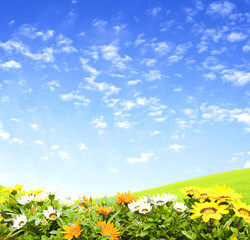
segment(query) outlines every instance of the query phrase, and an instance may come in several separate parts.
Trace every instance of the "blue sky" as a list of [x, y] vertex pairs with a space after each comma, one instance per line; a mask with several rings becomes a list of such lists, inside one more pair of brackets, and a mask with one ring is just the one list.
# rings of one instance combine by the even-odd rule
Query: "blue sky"
[[56, 186], [60, 194], [75, 197], [82, 195], [98, 197], [106, 195], [114, 195], [119, 191], [137, 191], [210, 174], [250, 167], [250, 109], [249, 105], [250, 89], [250, 67], [249, 63], [250, 43], [249, 33], [250, 17], [249, 10], [250, 4], [249, 0], [227, 1], [141, 1], [137, 0], [123, 1], [82, 1], [78, 0], [46, 1], [27, 1], [10, 0], [0, 2], [0, 164], [1, 168], [0, 183], [6, 186], [11, 186], [17, 183], [25, 185], [27, 189]]

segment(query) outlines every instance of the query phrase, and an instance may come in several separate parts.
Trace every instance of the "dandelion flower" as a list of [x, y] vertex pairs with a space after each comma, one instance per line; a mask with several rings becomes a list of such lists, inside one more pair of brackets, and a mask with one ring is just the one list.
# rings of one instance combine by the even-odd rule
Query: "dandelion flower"
[[109, 215], [110, 213], [115, 211], [115, 208], [112, 206], [99, 206], [97, 207], [96, 208], [96, 209], [100, 214]]
[[26, 205], [29, 204], [32, 200], [33, 202], [34, 196], [34, 195], [24, 195], [20, 197], [17, 201], [17, 202], [22, 205]]
[[148, 203], [144, 203], [140, 205], [139, 209], [139, 213], [141, 214], [145, 214], [149, 213], [152, 209], [151, 205]]
[[97, 225], [98, 227], [102, 226], [103, 227], [100, 233], [103, 236], [110, 236], [109, 240], [114, 240], [119, 238], [120, 234], [121, 234], [119, 229], [116, 227], [114, 227], [114, 224], [109, 221], [107, 222], [103, 221], [99, 221]]
[[250, 205], [247, 206], [246, 204], [239, 201], [237, 203], [233, 203], [233, 209], [235, 213], [236, 216], [241, 217], [247, 222], [250, 223]]
[[129, 190], [126, 194], [126, 191], [125, 193], [121, 193], [121, 195], [118, 191], [117, 195], [118, 196], [114, 198], [117, 199], [117, 203], [122, 203], [122, 202], [126, 203], [130, 203], [137, 200], [138, 199], [140, 198], [136, 195], [132, 195]]
[[176, 202], [173, 207], [177, 212], [184, 212], [187, 208], [187, 207], [184, 203], [178, 202]]
[[43, 213], [44, 215], [47, 219], [52, 220], [56, 220], [61, 214], [61, 210], [55, 211], [53, 207], [52, 206], [48, 206], [48, 210], [45, 211], [44, 209]]
[[19, 215], [16, 217], [17, 218], [13, 220], [13, 226], [14, 228], [19, 229], [23, 227], [27, 222], [27, 219], [25, 215]]
[[61, 227], [66, 231], [61, 231], [61, 233], [67, 234], [62, 238], [64, 239], [71, 240], [75, 237], [76, 238], [80, 236], [82, 229], [81, 231], [81, 226], [79, 225], [80, 221], [77, 221], [77, 222], [70, 225], [65, 225]]
[[226, 214], [230, 212], [229, 211], [225, 209], [229, 206], [225, 205], [219, 205], [219, 203], [211, 202], [200, 203], [196, 202], [195, 205], [191, 206], [193, 207], [193, 209], [189, 211], [192, 213], [194, 213], [191, 217], [191, 219], [195, 219], [202, 216], [202, 218], [204, 222], [208, 222], [210, 219], [211, 218], [218, 220], [220, 220], [222, 216], [222, 214]]

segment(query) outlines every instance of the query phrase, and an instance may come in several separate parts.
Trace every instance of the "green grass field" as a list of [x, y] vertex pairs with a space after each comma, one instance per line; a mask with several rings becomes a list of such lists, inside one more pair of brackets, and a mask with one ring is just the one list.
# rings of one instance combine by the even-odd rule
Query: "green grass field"
[[[188, 180], [158, 187], [137, 192], [134, 192], [140, 196], [146, 196], [147, 192], [151, 196], [156, 195], [157, 193], [161, 194], [162, 193], [170, 193], [178, 195], [178, 200], [181, 201], [184, 196], [179, 190], [186, 187], [190, 186], [194, 186], [207, 187], [218, 185], [224, 185], [224, 184], [228, 187], [230, 187], [243, 196], [242, 201], [250, 205], [250, 168], [247, 169], [244, 169], [215, 174], [202, 177]], [[2, 187], [0, 184], [0, 190]], [[1, 192], [0, 195], [1, 197]]]
[[224, 185], [224, 184], [228, 187], [230, 187], [243, 196], [242, 201], [250, 205], [250, 168], [247, 169], [244, 169], [232, 171], [216, 174], [206, 176], [188, 180], [167, 185], [150, 189], [145, 190], [137, 192], [134, 192], [140, 196], [144, 196], [148, 193], [151, 196], [162, 193], [170, 193], [178, 195], [178, 200], [181, 201], [184, 196], [179, 190], [189, 186], [212, 187], [216, 185]]

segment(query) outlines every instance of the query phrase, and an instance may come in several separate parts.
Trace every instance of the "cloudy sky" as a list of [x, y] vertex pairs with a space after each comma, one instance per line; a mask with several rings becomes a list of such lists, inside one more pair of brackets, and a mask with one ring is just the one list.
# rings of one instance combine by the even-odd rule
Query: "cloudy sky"
[[8, 0], [0, 2], [0, 166], [0, 185], [11, 186], [18, 183], [34, 189], [52, 186], [56, 186], [61, 194], [76, 197], [83, 194], [98, 197], [106, 195], [114, 195], [119, 191], [137, 191], [210, 174], [250, 167], [250, 63], [250, 28], [250, 0], [220, 1], [179, 0], [175, 1], [131, 0], [127, 1], [108, 0], [104, 1], [92, 0], [30, 1]]

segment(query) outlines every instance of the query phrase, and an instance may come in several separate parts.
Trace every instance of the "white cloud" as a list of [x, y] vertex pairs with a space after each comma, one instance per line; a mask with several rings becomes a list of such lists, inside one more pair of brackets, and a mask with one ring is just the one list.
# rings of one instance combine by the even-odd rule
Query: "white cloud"
[[142, 60], [142, 64], [146, 64], [147, 65], [145, 66], [152, 67], [156, 64], [157, 60], [156, 59], [146, 58]]
[[19, 26], [18, 34], [19, 34], [32, 39], [40, 38], [44, 41], [45, 41], [53, 37], [55, 31], [53, 30], [41, 31], [41, 30], [39, 31], [33, 26], [29, 24], [23, 24], [20, 28]]
[[250, 52], [250, 42], [247, 43], [247, 44], [243, 46], [243, 49], [242, 47], [243, 52]]
[[95, 80], [95, 76], [91, 76], [93, 77], [89, 77], [85, 78], [85, 79], [88, 84], [89, 85], [84, 86], [83, 83], [81, 83], [79, 84], [79, 88], [85, 88], [89, 90], [95, 91], [96, 90], [100, 92], [104, 92], [106, 98], [111, 95], [116, 94], [118, 94], [121, 89], [121, 88], [116, 87], [113, 85], [109, 83], [103, 82], [96, 82]]
[[152, 44], [152, 46], [155, 52], [161, 56], [166, 55], [172, 48], [172, 44], [164, 42], [157, 42], [159, 43], [154, 44], [156, 43]]
[[59, 151], [58, 154], [61, 158], [69, 160], [71, 160], [71, 158], [69, 154], [67, 152], [63, 151]]
[[51, 148], [52, 150], [56, 150], [59, 149], [59, 145], [52, 145]]
[[249, 160], [244, 164], [244, 168], [250, 168], [250, 160]]
[[163, 76], [159, 70], [150, 70], [149, 72], [144, 74], [144, 78], [145, 77], [147, 81], [153, 81], [162, 79]]
[[118, 128], [123, 128], [127, 129], [132, 125], [127, 121], [124, 121], [120, 122], [115, 122], [114, 126]]
[[149, 134], [153, 136], [161, 134], [161, 132], [156, 130], [152, 132]]
[[122, 109], [128, 111], [137, 106], [136, 103], [130, 100], [126, 100], [128, 101], [124, 101], [119, 104], [124, 108]]
[[65, 35], [60, 34], [57, 38], [57, 45], [59, 48], [55, 51], [58, 53], [62, 52], [69, 53], [77, 52], [77, 50], [72, 46], [72, 42], [73, 43], [71, 39], [64, 36]]
[[51, 48], [44, 48], [42, 51], [42, 53], [35, 53], [35, 54], [30, 51], [29, 48], [20, 42], [11, 40], [8, 41], [4, 43], [0, 42], [0, 47], [4, 49], [5, 51], [12, 52], [13, 50], [17, 50], [18, 51], [25, 56], [26, 56], [34, 60], [38, 61], [40, 60], [46, 62], [53, 62], [54, 60], [53, 54], [54, 50]]
[[30, 123], [29, 125], [32, 129], [37, 130], [40, 126], [39, 125], [34, 123]]
[[39, 145], [44, 145], [44, 142], [40, 140], [37, 140], [33, 142], [36, 144]]
[[93, 26], [99, 28], [101, 30], [103, 30], [105, 26], [106, 26], [108, 22], [102, 20], [98, 20], [94, 19], [93, 22]]
[[111, 169], [110, 171], [113, 173], [115, 173], [119, 172], [119, 169]]
[[9, 120], [16, 122], [21, 122], [21, 120], [16, 118], [12, 118]]
[[48, 89], [52, 92], [56, 89], [54, 88], [60, 87], [61, 87], [61, 86], [58, 80], [52, 80], [54, 81], [49, 81], [44, 83], [43, 87], [46, 88], [50, 88]]
[[100, 116], [99, 118], [93, 118], [90, 123], [90, 124], [94, 125], [95, 128], [106, 128], [107, 126], [107, 124], [104, 120], [104, 116]]
[[12, 138], [12, 142], [14, 143], [23, 144], [24, 142], [22, 139], [18, 138]]
[[46, 155], [44, 156], [39, 159], [44, 160], [46, 161], [49, 160], [49, 157]]
[[103, 59], [108, 60], [106, 61], [111, 61], [113, 64], [113, 66], [121, 70], [123, 70], [127, 68], [127, 67], [126, 63], [132, 60], [132, 58], [126, 55], [125, 56], [124, 58], [120, 57], [120, 56], [118, 53], [119, 48], [116, 46], [112, 44], [108, 44], [110, 45], [104, 45], [100, 47], [101, 49]]
[[170, 145], [169, 148], [171, 150], [174, 152], [179, 152], [179, 151], [184, 149], [187, 147], [185, 145], [173, 144], [175, 145]]
[[80, 59], [82, 66], [82, 68], [88, 72], [90, 72], [92, 74], [96, 76], [100, 74], [100, 72], [99, 72], [95, 69], [92, 67], [88, 65], [89, 59], [85, 59], [81, 57]]
[[209, 80], [215, 80], [217, 78], [215, 74], [212, 72], [206, 74], [204, 74], [204, 77]]
[[11, 135], [7, 132], [1, 129], [0, 130], [0, 137], [4, 140], [8, 140], [10, 136]]
[[12, 60], [4, 63], [0, 63], [0, 68], [2, 68], [6, 70], [13, 69], [17, 69], [21, 68], [21, 64], [16, 62], [17, 61]]
[[80, 95], [79, 96], [78, 91], [75, 91], [71, 92], [67, 94], [62, 94], [58, 97], [63, 101], [70, 101], [75, 100], [76, 102], [74, 103], [81, 103], [81, 105], [87, 106], [89, 104], [90, 100], [85, 97], [86, 96]]
[[237, 86], [243, 86], [250, 82], [250, 72], [246, 72], [240, 71], [233, 69], [226, 69], [222, 71], [221, 70], [222, 78], [223, 80], [227, 82], [231, 82]]
[[247, 35], [243, 33], [239, 32], [233, 32], [228, 35], [228, 40], [231, 42], [237, 42], [243, 40], [247, 38]]
[[83, 143], [81, 143], [80, 146], [80, 150], [87, 150], [87, 146]]
[[212, 15], [215, 14], [221, 15], [222, 17], [229, 16], [234, 9], [235, 9], [235, 5], [233, 3], [226, 1], [222, 2], [214, 2], [210, 4], [208, 9], [207, 13]]
[[156, 17], [159, 13], [161, 11], [161, 7], [155, 7], [155, 8], [148, 10], [147, 11], [148, 14], [154, 16], [152, 17]]
[[242, 122], [246, 124], [250, 125], [250, 113], [240, 113], [242, 114], [236, 114], [231, 116], [234, 117], [238, 120], [238, 122]]
[[128, 85], [136, 85], [142, 82], [142, 81], [138, 79], [136, 80], [132, 80], [127, 82]]
[[135, 45], [136, 47], [146, 42], [146, 40], [141, 38], [145, 35], [144, 34], [140, 34], [136, 37], [138, 38], [135, 40]]
[[143, 153], [145, 152], [141, 153], [141, 157], [139, 158], [127, 158], [127, 162], [131, 165], [136, 163], [145, 162], [149, 161], [152, 156], [153, 158], [154, 154], [155, 153], [150, 152], [152, 153]]
[[183, 90], [183, 89], [179, 87], [180, 88], [174, 88], [173, 91], [176, 92], [182, 92]]

